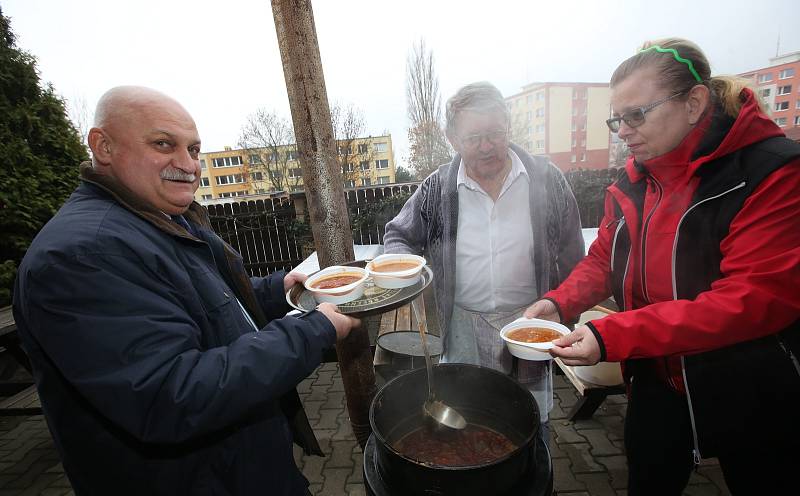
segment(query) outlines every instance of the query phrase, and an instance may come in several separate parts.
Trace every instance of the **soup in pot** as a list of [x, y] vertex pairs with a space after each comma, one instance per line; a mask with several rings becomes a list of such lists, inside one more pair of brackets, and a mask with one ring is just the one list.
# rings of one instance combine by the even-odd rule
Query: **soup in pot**
[[433, 429], [426, 427], [421, 427], [409, 433], [392, 445], [397, 451], [408, 457], [423, 463], [452, 467], [481, 465], [494, 461], [513, 452], [517, 447], [508, 437], [488, 428], [473, 424], [469, 424], [463, 430]]
[[311, 287], [315, 289], [334, 289], [348, 285], [358, 281], [362, 278], [360, 275], [344, 274], [339, 274], [334, 276], [324, 278], [311, 284]]
[[550, 342], [561, 337], [562, 334], [552, 329], [536, 327], [532, 327], [530, 328], [522, 328], [511, 331], [506, 335], [508, 339], [519, 342], [534, 343], [539, 343]]

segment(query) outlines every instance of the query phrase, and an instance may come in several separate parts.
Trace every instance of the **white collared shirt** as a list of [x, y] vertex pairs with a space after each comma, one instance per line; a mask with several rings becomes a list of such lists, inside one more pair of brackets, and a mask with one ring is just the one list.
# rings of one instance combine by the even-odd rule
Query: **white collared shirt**
[[467, 176], [463, 159], [459, 166], [457, 184], [459, 204], [456, 258], [455, 304], [463, 308], [478, 312], [496, 312], [517, 309], [532, 302], [535, 298], [535, 277], [533, 265], [533, 234], [531, 220], [529, 192], [529, 177], [519, 157], [509, 149], [512, 165], [497, 200], [493, 200], [474, 180]]

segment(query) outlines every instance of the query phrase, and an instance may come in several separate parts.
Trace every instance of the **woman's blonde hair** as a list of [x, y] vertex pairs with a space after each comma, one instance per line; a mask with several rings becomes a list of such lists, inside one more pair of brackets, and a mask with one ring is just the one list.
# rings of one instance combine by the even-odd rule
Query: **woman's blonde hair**
[[[679, 38], [667, 38], [645, 42], [637, 53], [620, 64], [612, 75], [610, 86], [613, 87], [640, 68], [654, 67], [660, 76], [660, 85], [672, 93], [683, 91], [687, 91], [697, 84], [702, 84], [708, 87], [715, 102], [719, 104], [728, 116], [737, 117], [743, 102], [742, 90], [750, 86], [748, 80], [734, 76], [712, 76], [709, 62], [702, 50], [693, 42]], [[761, 98], [756, 98], [760, 108], [764, 110]], [[658, 46], [661, 50], [649, 49]]]

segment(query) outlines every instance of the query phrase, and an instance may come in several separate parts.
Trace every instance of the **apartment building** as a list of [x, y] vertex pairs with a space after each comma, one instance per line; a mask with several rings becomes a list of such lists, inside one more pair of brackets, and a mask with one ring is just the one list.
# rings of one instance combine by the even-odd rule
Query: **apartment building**
[[610, 117], [610, 91], [608, 83], [546, 83], [530, 83], [523, 87], [521, 92], [506, 98], [511, 117], [511, 140], [531, 153], [537, 155], [546, 155], [563, 171], [579, 168], [588, 169], [609, 168], [611, 135], [604, 121]]
[[768, 108], [771, 116], [778, 126], [782, 128], [787, 135], [795, 140], [800, 139], [800, 51], [769, 58], [770, 65], [764, 68], [746, 72], [740, 75], [751, 80], [753, 86]]
[[[199, 203], [215, 200], [281, 192], [289, 193], [303, 190], [302, 171], [295, 144], [289, 144], [273, 148], [245, 149], [234, 149], [227, 147], [221, 151], [200, 153], [201, 183], [194, 197]], [[345, 188], [395, 183], [395, 165], [393, 155], [391, 135], [358, 138], [337, 141], [337, 151]]]

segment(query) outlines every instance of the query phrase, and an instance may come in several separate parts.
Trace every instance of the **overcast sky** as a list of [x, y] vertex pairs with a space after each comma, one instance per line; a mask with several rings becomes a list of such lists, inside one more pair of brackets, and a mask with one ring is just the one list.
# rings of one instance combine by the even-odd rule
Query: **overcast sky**
[[[484, 1], [402, 0], [316, 0], [313, 5], [329, 100], [359, 107], [364, 111], [368, 134], [392, 133], [398, 163], [403, 164], [407, 156], [405, 82], [405, 63], [413, 43], [423, 37], [434, 54], [443, 101], [465, 83], [488, 79], [506, 95], [517, 93], [524, 84], [535, 81], [607, 82], [615, 67], [645, 39], [676, 35], [696, 41], [711, 59], [713, 74], [738, 73], [767, 66], [779, 45], [782, 54], [800, 50], [800, 1], [796, 0], [704, 0], [659, 2], [623, 0]], [[139, 0], [127, 2], [84, 0], [0, 0], [0, 7], [10, 19], [19, 46], [36, 56], [43, 81], [50, 82], [67, 101], [85, 101], [91, 112], [102, 93], [115, 85], [132, 84], [149, 86], [174, 96], [195, 117], [206, 151], [221, 150], [225, 145], [236, 146], [241, 128], [249, 114], [262, 107], [290, 116], [270, 2], [266, 0]]]

